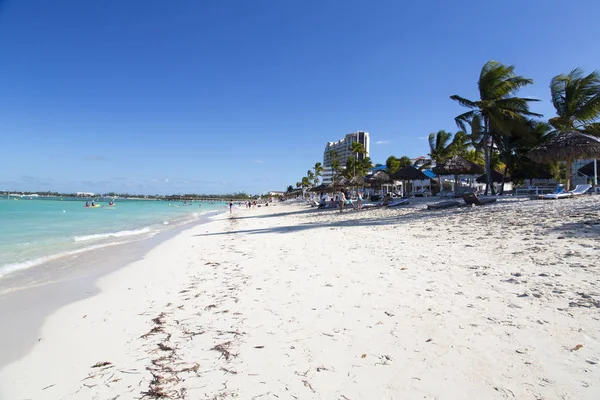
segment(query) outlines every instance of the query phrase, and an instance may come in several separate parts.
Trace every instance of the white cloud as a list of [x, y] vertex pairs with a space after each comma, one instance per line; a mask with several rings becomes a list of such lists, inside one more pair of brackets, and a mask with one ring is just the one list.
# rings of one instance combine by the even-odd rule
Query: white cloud
[[384, 144], [388, 144], [391, 142], [388, 140], [378, 140], [380, 141], [376, 141], [375, 144], [379, 145]]
[[418, 137], [419, 140], [426, 140], [429, 138], [427, 137]]
[[253, 162], [259, 164], [263, 164], [264, 162], [263, 160], [257, 159], [258, 160], [253, 160]]

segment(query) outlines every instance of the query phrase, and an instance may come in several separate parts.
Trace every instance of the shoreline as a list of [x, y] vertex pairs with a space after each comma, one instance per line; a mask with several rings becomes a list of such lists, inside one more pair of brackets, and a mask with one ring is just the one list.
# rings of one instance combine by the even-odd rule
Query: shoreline
[[[142, 207], [132, 207], [132, 203], [123, 203], [115, 207], [104, 207], [90, 211], [78, 205], [82, 202], [61, 202], [54, 199], [50, 201], [36, 200], [30, 202], [24, 207], [18, 206], [14, 211], [29, 213], [31, 208], [32, 218], [24, 218], [24, 227], [18, 222], [9, 220], [0, 236], [2, 243], [0, 249], [7, 255], [0, 263], [0, 295], [3, 294], [4, 278], [9, 277], [12, 281], [15, 276], [37, 275], [46, 265], [57, 265], [62, 261], [93, 250], [139, 240], [193, 222], [205, 214], [223, 210], [209, 204], [205, 209], [185, 207], [175, 209], [164, 207], [148, 207], [144, 201]], [[51, 234], [40, 234], [44, 232]]]
[[[2, 277], [0, 297], [0, 325], [10, 327], [0, 330], [0, 343], [11, 343], [15, 344], [0, 352], [0, 371], [4, 367], [27, 353], [35, 344], [45, 319], [57, 310], [69, 304], [97, 295], [99, 291], [96, 284], [99, 279], [144, 258], [147, 253], [160, 244], [173, 238], [185, 230], [210, 222], [211, 218], [224, 212], [222, 211], [212, 211], [200, 216], [198, 220], [188, 222], [157, 233], [152, 236], [106, 246], [86, 251], [73, 257], [63, 256], [54, 262], [50, 261], [45, 271], [40, 271], [46, 275], [41, 281], [32, 284], [26, 282], [30, 271], [19, 271]], [[59, 266], [63, 266], [65, 262], [69, 264], [68, 268], [55, 268]], [[78, 268], [71, 266], [78, 263], [82, 266]], [[26, 275], [19, 277], [19, 272]]]
[[46, 319], [38, 342], [26, 356], [0, 370], [0, 398], [73, 399], [157, 396], [168, 398], [318, 398], [358, 399], [365, 398], [540, 398], [595, 399], [600, 383], [600, 314], [600, 280], [597, 259], [600, 246], [600, 196], [551, 202], [500, 202], [488, 206], [426, 212], [417, 207], [373, 210], [361, 212], [317, 211], [298, 204], [239, 211], [232, 217], [225, 214], [187, 230], [151, 249], [145, 257], [98, 279], [99, 294], [62, 307]]

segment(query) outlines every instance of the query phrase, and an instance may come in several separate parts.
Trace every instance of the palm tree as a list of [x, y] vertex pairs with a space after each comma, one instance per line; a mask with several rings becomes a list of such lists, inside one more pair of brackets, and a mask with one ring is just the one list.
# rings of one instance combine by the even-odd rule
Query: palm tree
[[452, 138], [452, 134], [443, 130], [441, 130], [436, 133], [430, 133], [428, 138], [430, 149], [429, 155], [438, 165], [443, 161], [450, 156], [449, 144]]
[[469, 135], [463, 131], [458, 131], [454, 136], [451, 143], [447, 148], [450, 156], [458, 155], [463, 157], [470, 150], [471, 144], [471, 139]]
[[600, 117], [600, 75], [596, 70], [585, 77], [582, 69], [576, 68], [566, 75], [562, 74], [554, 77], [551, 81], [550, 87], [551, 91], [552, 101], [557, 113], [557, 117], [551, 118], [548, 123], [559, 132], [563, 132], [578, 131], [585, 132], [589, 129], [593, 134], [600, 124], [596, 122]]
[[482, 153], [478, 151], [475, 149], [470, 149], [465, 152], [462, 156], [464, 158], [469, 161], [473, 162], [480, 165], [484, 165], [484, 161], [483, 158]]
[[466, 131], [467, 124], [473, 126], [473, 119], [481, 120], [482, 143], [487, 180], [486, 193], [489, 187], [494, 192], [492, 183], [491, 152], [494, 139], [507, 134], [507, 123], [514, 121], [524, 121], [526, 116], [540, 117], [541, 115], [529, 111], [529, 103], [540, 100], [528, 98], [520, 98], [515, 96], [519, 89], [533, 83], [533, 80], [515, 75], [513, 66], [506, 66], [495, 61], [489, 61], [482, 68], [478, 82], [480, 100], [473, 101], [456, 95], [449, 96], [452, 100], [456, 101], [461, 105], [471, 110], [454, 118], [460, 130]]
[[332, 182], [336, 182], [337, 177], [341, 170], [341, 165], [338, 156], [337, 152], [333, 150], [332, 149], [329, 153], [330, 158], [330, 162], [332, 173]]
[[306, 189], [306, 188], [310, 187], [310, 183], [311, 183], [308, 177], [306, 176], [302, 178], [301, 182], [301, 186], [304, 192]]
[[360, 173], [361, 176], [366, 176], [369, 171], [369, 170], [373, 168], [374, 166], [370, 157], [365, 157], [362, 161], [361, 159], [360, 168], [361, 168]]
[[315, 185], [317, 185], [320, 177], [323, 175], [323, 170], [324, 170], [322, 165], [320, 162], [316, 162], [313, 168], [314, 170], [315, 182], [314, 180]]
[[316, 182], [318, 182], [318, 177], [315, 182], [315, 175], [312, 170], [307, 170], [307, 177], [309, 182], [309, 186], [316, 185]]
[[362, 144], [358, 142], [352, 142], [350, 146], [350, 150], [353, 155], [354, 155], [353, 159], [354, 163], [351, 163], [352, 173], [352, 177], [357, 176], [356, 171], [356, 166], [360, 163], [358, 162], [363, 160], [359, 160], [359, 155], [362, 154], [366, 154], [366, 150]]

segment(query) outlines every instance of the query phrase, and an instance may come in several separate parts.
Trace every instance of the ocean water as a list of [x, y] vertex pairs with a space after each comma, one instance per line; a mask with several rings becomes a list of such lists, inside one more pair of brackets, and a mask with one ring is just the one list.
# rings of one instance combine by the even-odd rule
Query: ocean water
[[115, 199], [115, 207], [108, 207], [109, 200], [97, 202], [104, 207], [92, 208], [84, 208], [85, 200], [50, 198], [20, 198], [16, 200], [4, 198], [0, 201], [0, 279], [13, 272], [30, 268], [67, 256], [85, 252], [90, 250], [150, 237], [160, 232], [199, 219], [202, 214], [218, 211], [226, 211], [226, 203], [204, 203], [194, 202], [189, 205], [177, 202]]

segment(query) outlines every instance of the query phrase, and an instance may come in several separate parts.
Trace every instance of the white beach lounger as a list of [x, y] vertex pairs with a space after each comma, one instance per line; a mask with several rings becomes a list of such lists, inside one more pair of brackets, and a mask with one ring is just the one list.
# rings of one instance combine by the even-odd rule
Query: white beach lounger
[[411, 192], [410, 194], [411, 196], [418, 197], [426, 197], [431, 196], [431, 192], [426, 188], [425, 187], [418, 190], [419, 191]]
[[578, 196], [583, 194], [587, 192], [591, 187], [591, 185], [587, 184], [583, 184], [585, 185], [577, 185], [575, 189], [571, 191], [560, 193], [555, 193], [543, 195], [540, 197], [543, 199], [557, 199], [568, 198]]

